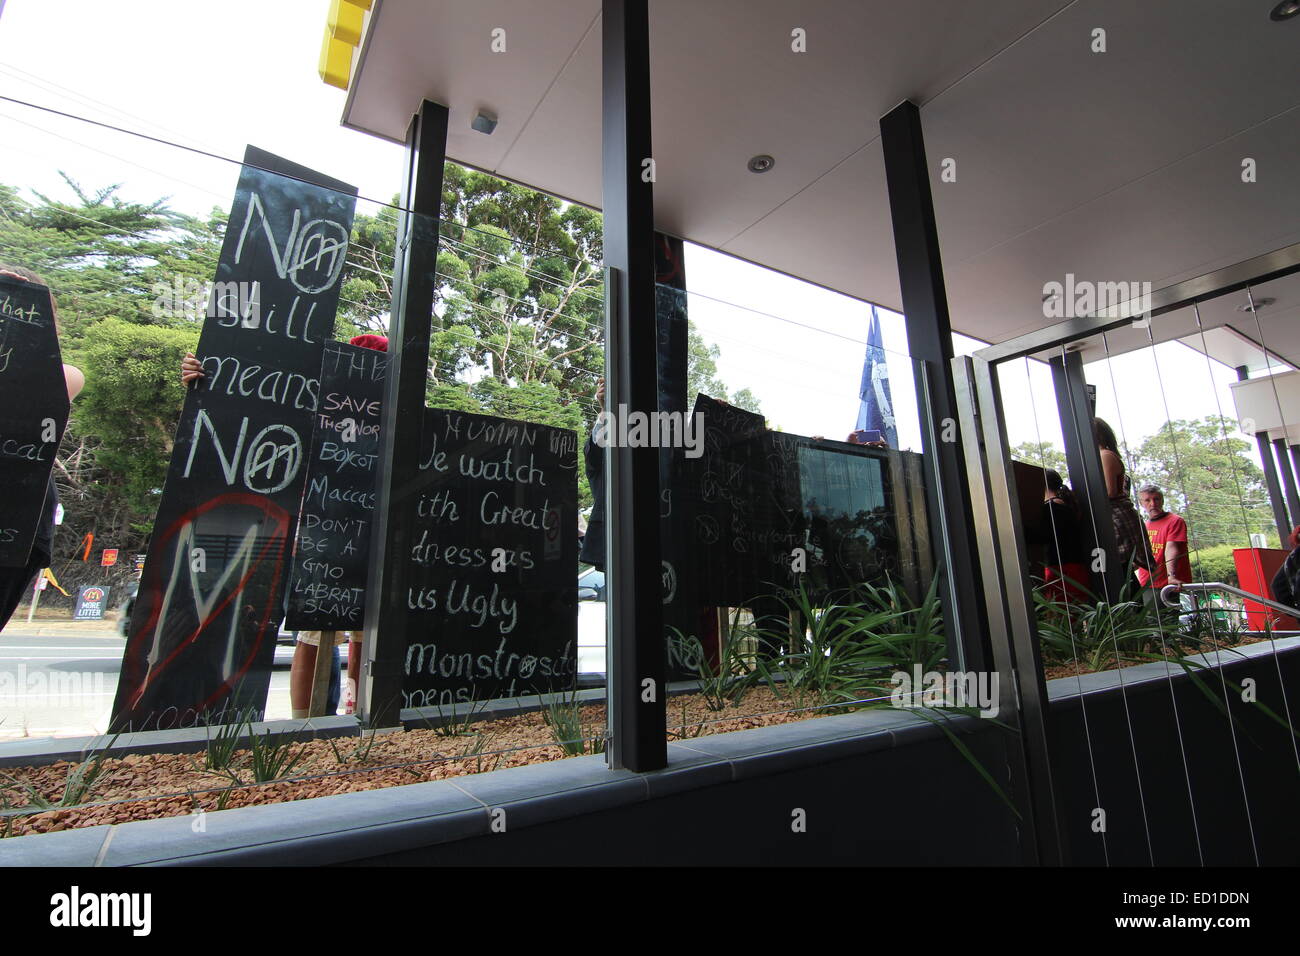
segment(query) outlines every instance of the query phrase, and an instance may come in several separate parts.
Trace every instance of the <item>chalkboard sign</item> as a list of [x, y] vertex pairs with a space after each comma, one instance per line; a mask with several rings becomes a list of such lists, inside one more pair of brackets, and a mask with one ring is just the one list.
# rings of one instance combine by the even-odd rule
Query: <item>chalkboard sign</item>
[[249, 146], [232, 207], [197, 352], [207, 376], [188, 391], [132, 617], [113, 714], [113, 729], [153, 729], [221, 721], [229, 709], [263, 712], [289, 561], [289, 542], [304, 487], [306, 450], [315, 414], [324, 344], [332, 338], [339, 288], [355, 205], [356, 189]]
[[703, 422], [702, 453], [694, 459], [683, 454], [678, 458], [680, 479], [676, 483], [674, 503], [685, 510], [696, 554], [699, 599], [711, 606], [743, 606], [764, 589], [761, 581], [771, 564], [764, 552], [764, 518], [771, 482], [764, 437], [766, 431], [764, 417], [698, 394], [692, 415]]
[[308, 466], [288, 591], [286, 626], [291, 629], [318, 630], [358, 630], [363, 626], [365, 589], [369, 561], [371, 524], [375, 506], [376, 466], [380, 448], [379, 430], [388, 358], [386, 353], [333, 341], [326, 345], [320, 378], [319, 401], [312, 428], [312, 451]]
[[22, 567], [27, 564], [42, 513], [54, 460], [68, 418], [69, 404], [49, 289], [44, 286], [0, 277], [0, 489], [0, 567]]
[[436, 706], [569, 688], [576, 679], [577, 571], [577, 434], [570, 430], [456, 411], [426, 408], [423, 432], [420, 481], [412, 512], [403, 517], [415, 528], [409, 559], [413, 565], [407, 605], [412, 616], [411, 639], [405, 659], [404, 706]]
[[771, 598], [801, 584], [815, 601], [864, 583], [880, 584], [891, 578], [915, 596], [931, 566], [919, 456], [912, 453], [878, 449], [766, 430], [762, 416], [698, 395], [694, 411], [705, 419], [703, 453], [697, 460], [679, 456], [672, 501], [688, 511], [695, 553], [696, 600], [706, 606], [774, 606]]

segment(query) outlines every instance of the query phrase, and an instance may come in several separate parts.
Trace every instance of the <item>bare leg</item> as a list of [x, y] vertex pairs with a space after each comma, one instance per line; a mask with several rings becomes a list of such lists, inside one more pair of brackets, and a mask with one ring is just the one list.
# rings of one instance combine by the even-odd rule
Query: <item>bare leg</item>
[[315, 646], [299, 641], [296, 646], [290, 674], [290, 693], [292, 717], [296, 719], [307, 717], [309, 711], [317, 648]]
[[345, 713], [349, 714], [354, 712], [356, 696], [362, 659], [360, 642], [349, 641], [349, 645], [347, 673], [347, 683], [344, 694], [345, 706]]

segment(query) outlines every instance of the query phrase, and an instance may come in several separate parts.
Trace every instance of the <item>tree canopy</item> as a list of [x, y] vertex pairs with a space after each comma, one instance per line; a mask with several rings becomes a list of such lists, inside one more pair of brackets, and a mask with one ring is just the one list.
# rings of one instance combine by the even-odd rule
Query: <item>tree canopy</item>
[[[226, 225], [227, 211], [215, 209], [204, 219], [172, 210], [166, 197], [141, 202], [125, 199], [118, 184], [92, 190], [65, 175], [66, 196], [25, 196], [15, 187], [0, 185], [0, 261], [28, 267], [41, 274], [55, 294], [64, 360], [86, 372], [87, 387], [74, 406], [54, 471], [67, 516], [56, 542], [55, 571], [65, 571], [87, 533], [96, 535], [96, 547], [117, 547], [127, 554], [144, 550], [164, 481], [184, 394], [178, 375], [182, 354], [195, 348]], [[438, 270], [439, 289], [433, 312], [427, 400], [434, 406], [479, 412], [586, 431], [598, 411], [594, 395], [604, 366], [603, 325], [602, 221], [601, 214], [448, 162], [445, 172]], [[342, 283], [336, 335], [344, 340], [363, 332], [387, 334], [400, 211], [392, 205], [356, 215]], [[717, 373], [719, 350], [691, 330], [688, 367], [690, 387], [757, 411], [757, 400], [745, 389], [730, 395]], [[590, 503], [590, 492], [580, 460], [579, 501]]]
[[[1250, 454], [1250, 444], [1236, 435], [1236, 424], [1232, 419], [1211, 416], [1197, 420], [1177, 420], [1168, 423], [1130, 452], [1132, 460], [1127, 463], [1134, 490], [1151, 483], [1163, 490], [1166, 509], [1182, 516], [1187, 522], [1191, 548], [1204, 549], [1226, 545], [1249, 547], [1251, 533], [1266, 533], [1276, 544], [1277, 533], [1268, 500], [1263, 473]], [[1065, 453], [1052, 443], [1023, 442], [1011, 450], [1013, 458], [1058, 471], [1069, 482]]]

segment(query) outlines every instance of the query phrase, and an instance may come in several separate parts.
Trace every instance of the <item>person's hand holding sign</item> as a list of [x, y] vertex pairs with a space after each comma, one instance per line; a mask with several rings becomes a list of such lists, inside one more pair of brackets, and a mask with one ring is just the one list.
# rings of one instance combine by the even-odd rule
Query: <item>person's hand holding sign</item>
[[195, 357], [193, 353], [187, 352], [181, 363], [181, 379], [183, 384], [187, 385], [192, 382], [201, 379], [205, 377], [205, 373], [199, 360]]

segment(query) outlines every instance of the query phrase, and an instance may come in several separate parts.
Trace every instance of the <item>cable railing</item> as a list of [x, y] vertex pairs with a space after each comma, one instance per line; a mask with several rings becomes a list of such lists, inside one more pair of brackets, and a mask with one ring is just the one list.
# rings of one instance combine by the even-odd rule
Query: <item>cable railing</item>
[[1263, 605], [1300, 620], [1300, 610], [1267, 597], [1221, 582], [1207, 582], [1176, 585], [1166, 585], [1160, 592], [1160, 597], [1163, 604], [1170, 607], [1182, 607], [1178, 597], [1179, 593], [1202, 593], [1223, 591], [1234, 594], [1249, 601]]

